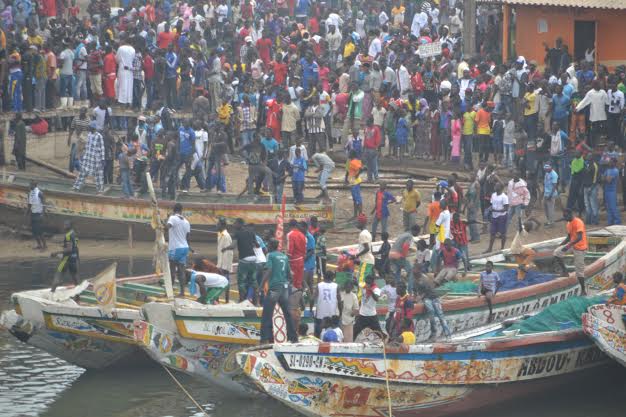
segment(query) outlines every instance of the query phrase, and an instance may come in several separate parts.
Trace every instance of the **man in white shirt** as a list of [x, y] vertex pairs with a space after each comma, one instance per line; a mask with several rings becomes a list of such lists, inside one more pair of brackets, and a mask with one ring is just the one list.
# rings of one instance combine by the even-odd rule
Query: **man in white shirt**
[[607, 93], [609, 102], [607, 118], [608, 122], [608, 135], [609, 140], [614, 142], [620, 146], [623, 146], [623, 139], [620, 127], [625, 103], [624, 93], [617, 89], [615, 83], [613, 83]]
[[189, 280], [189, 290], [191, 295], [195, 295], [199, 291], [199, 296], [197, 301], [203, 304], [212, 303], [218, 300], [221, 293], [228, 290], [229, 286], [229, 282], [227, 278], [219, 274], [192, 270], [188, 270], [186, 273], [186, 279]]
[[501, 240], [501, 249], [504, 249], [506, 238], [506, 230], [509, 205], [509, 200], [507, 195], [503, 191], [503, 185], [500, 183], [496, 183], [495, 190], [491, 197], [491, 214], [490, 237], [489, 247], [486, 253], [492, 252], [495, 239], [499, 233]]
[[314, 333], [316, 337], [320, 338], [322, 320], [328, 318], [339, 315], [339, 309], [338, 309], [340, 297], [338, 284], [334, 281], [334, 275], [331, 271], [324, 276], [323, 282], [318, 283], [314, 293], [314, 298], [316, 301], [315, 320]]
[[372, 39], [369, 46], [368, 54], [372, 59], [376, 59], [382, 52], [382, 42], [380, 38], [380, 32], [377, 28], [370, 31], [370, 35]]
[[373, 265], [375, 264], [375, 260], [374, 256], [372, 252], [372, 237], [371, 233], [367, 230], [367, 220], [364, 215], [357, 218], [357, 227], [360, 231], [358, 238], [358, 251], [354, 258], [358, 258], [361, 263]]
[[[216, 265], [222, 275], [228, 279], [232, 271], [233, 259], [232, 239], [227, 229], [227, 224], [225, 218], [219, 218], [217, 226], [218, 233], [217, 242], [217, 263]], [[229, 290], [227, 290], [225, 294], [225, 299], [228, 304], [229, 301]]]
[[394, 66], [397, 79], [397, 86], [399, 91], [402, 98], [408, 98], [408, 95], [411, 90], [410, 79], [410, 75], [406, 67], [397, 61], [395, 61], [393, 65]]
[[168, 232], [168, 256], [170, 263], [170, 269], [172, 284], [174, 283], [174, 276], [178, 277], [180, 288], [180, 295], [184, 297], [184, 288], [186, 283], [185, 274], [185, 268], [189, 252], [188, 238], [190, 231], [190, 223], [182, 216], [182, 204], [176, 203], [173, 209], [173, 214], [167, 219], [166, 228]]
[[601, 89], [600, 80], [596, 79], [592, 81], [592, 89], [588, 91], [584, 98], [579, 103], [576, 108], [576, 112], [578, 112], [590, 105], [589, 119], [591, 123], [591, 136], [589, 146], [593, 148], [597, 141], [596, 139], [604, 129], [604, 125], [607, 119], [605, 107], [610, 104], [608, 96], [605, 90]]
[[377, 302], [381, 296], [381, 289], [376, 286], [374, 275], [370, 274], [365, 279], [365, 286], [362, 290], [362, 301], [358, 316], [356, 318], [354, 329], [354, 340], [356, 340], [361, 331], [366, 328], [369, 328], [374, 331], [382, 332], [380, 324], [378, 320], [376, 308]]
[[[451, 222], [451, 214], [448, 207], [447, 200], [441, 200], [440, 205], [441, 211], [435, 223], [439, 227], [444, 229], [443, 236], [444, 240], [453, 238], [452, 237], [450, 224]], [[436, 242], [435, 248], [438, 250], [443, 242], [438, 238]]]
[[330, 65], [333, 69], [337, 66], [337, 61], [342, 41], [342, 37], [341, 33], [337, 30], [335, 24], [329, 24], [328, 27], [328, 31], [326, 35], [325, 39], [328, 45], [328, 49], [330, 56]]
[[289, 150], [289, 157], [288, 161], [291, 165], [295, 159], [296, 155], [295, 154], [297, 148], [300, 149], [302, 158], [307, 161], [309, 160], [308, 155], [306, 148], [302, 143], [302, 139], [303, 138], [299, 137], [295, 139], [295, 145], [292, 145]]

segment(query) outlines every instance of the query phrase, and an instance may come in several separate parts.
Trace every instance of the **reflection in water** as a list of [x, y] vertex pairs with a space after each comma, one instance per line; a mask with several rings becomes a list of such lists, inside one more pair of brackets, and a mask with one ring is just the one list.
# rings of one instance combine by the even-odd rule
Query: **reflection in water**
[[[38, 416], [47, 417], [197, 417], [204, 415], [193, 406], [160, 366], [156, 365], [133, 369], [113, 369], [101, 371], [85, 371], [20, 342], [6, 332], [0, 332], [0, 417]], [[583, 387], [566, 386], [534, 397], [530, 400], [524, 399], [483, 410], [473, 416], [488, 417], [605, 417], [623, 417], [623, 393], [626, 389], [626, 369], [599, 377]], [[247, 400], [232, 398], [204, 383], [180, 374], [175, 375], [212, 417], [293, 417], [294, 412], [283, 406], [267, 399]], [[56, 263], [47, 259], [46, 261], [0, 264], [0, 309], [10, 308], [10, 294], [16, 291], [49, 286]], [[151, 273], [151, 259], [127, 259], [118, 260], [118, 276]], [[92, 261], [82, 261], [80, 274], [84, 277], [92, 276], [111, 263], [114, 259], [101, 259]], [[463, 417], [474, 417], [465, 413]], [[496, 389], [492, 395], [498, 396]]]

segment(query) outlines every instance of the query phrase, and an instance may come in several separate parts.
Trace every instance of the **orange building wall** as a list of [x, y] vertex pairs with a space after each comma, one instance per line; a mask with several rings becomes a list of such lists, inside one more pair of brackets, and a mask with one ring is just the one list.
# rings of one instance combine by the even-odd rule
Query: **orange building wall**
[[[550, 47], [554, 46], [556, 38], [561, 37], [566, 45], [568, 45], [570, 54], [574, 53], [574, 21], [579, 20], [596, 21], [596, 57], [600, 63], [612, 68], [620, 64], [626, 64], [626, 49], [622, 42], [626, 37], [626, 10], [579, 9], [558, 7], [524, 6], [515, 6], [516, 16], [515, 50], [517, 54], [524, 56], [527, 60], [534, 59], [542, 66], [544, 62], [545, 52], [543, 42], [547, 43]], [[546, 19], [548, 32], [538, 33], [538, 19]]]

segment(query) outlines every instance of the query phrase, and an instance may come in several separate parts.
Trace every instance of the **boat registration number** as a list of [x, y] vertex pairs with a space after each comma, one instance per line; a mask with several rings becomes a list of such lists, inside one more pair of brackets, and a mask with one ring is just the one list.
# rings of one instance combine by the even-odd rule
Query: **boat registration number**
[[299, 355], [293, 354], [289, 356], [289, 366], [296, 368], [321, 368], [323, 365], [324, 359], [322, 356], [314, 355]]

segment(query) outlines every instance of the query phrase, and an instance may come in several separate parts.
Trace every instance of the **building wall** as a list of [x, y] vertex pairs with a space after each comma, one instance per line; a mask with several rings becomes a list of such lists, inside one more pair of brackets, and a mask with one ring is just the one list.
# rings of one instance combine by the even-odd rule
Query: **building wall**
[[[580, 20], [596, 21], [597, 34], [596, 45], [596, 56], [601, 64], [607, 65], [611, 68], [621, 64], [626, 64], [626, 51], [621, 40], [626, 39], [626, 10], [577, 9], [573, 8], [530, 6], [515, 6], [516, 20], [515, 49], [518, 55], [524, 56], [527, 60], [534, 59], [541, 65], [543, 65], [545, 54], [543, 42], [547, 43], [550, 47], [554, 46], [556, 38], [561, 37], [569, 49], [571, 55], [574, 51], [574, 21]], [[540, 19], [544, 19], [547, 24], [547, 31], [543, 33], [538, 32]]]

